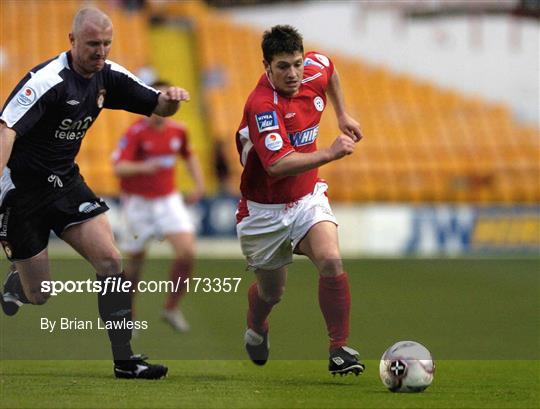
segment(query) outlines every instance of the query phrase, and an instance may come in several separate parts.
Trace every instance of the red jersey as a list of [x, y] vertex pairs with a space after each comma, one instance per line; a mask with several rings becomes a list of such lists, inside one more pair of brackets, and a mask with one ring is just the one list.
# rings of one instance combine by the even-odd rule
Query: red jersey
[[139, 195], [148, 198], [154, 198], [167, 195], [175, 191], [175, 166], [178, 155], [185, 159], [189, 158], [191, 154], [186, 128], [177, 122], [167, 120], [162, 128], [156, 129], [150, 126], [147, 119], [141, 119], [132, 125], [126, 132], [125, 136], [120, 140], [118, 148], [114, 155], [113, 160], [117, 163], [123, 160], [134, 161], [156, 160], [160, 162], [161, 168], [152, 175], [144, 175], [140, 174], [121, 178], [121, 190], [126, 193]]
[[263, 74], [255, 88], [250, 95], [245, 105], [242, 121], [236, 135], [236, 141], [241, 163], [244, 168], [242, 175], [240, 188], [243, 198], [260, 203], [272, 204], [292, 202], [311, 192], [317, 180], [318, 170], [313, 169], [294, 176], [272, 177], [264, 170], [278, 160], [294, 151], [306, 153], [317, 151], [316, 142], [321, 117], [326, 104], [326, 88], [334, 70], [333, 63], [326, 56], [313, 52], [307, 52], [304, 61], [304, 76], [297, 95], [290, 97], [280, 95], [274, 88], [267, 75]]

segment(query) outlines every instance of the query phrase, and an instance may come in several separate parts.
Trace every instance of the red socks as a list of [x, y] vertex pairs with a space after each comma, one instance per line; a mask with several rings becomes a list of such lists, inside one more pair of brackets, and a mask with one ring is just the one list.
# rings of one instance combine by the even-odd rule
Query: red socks
[[349, 319], [351, 302], [350, 295], [348, 277], [347, 272], [337, 276], [320, 276], [319, 281], [319, 305], [325, 319], [330, 340], [330, 351], [346, 345], [349, 332]]
[[173, 282], [173, 285], [176, 286], [177, 280], [182, 280], [179, 286], [177, 292], [170, 292], [167, 297], [165, 305], [165, 309], [169, 310], [173, 309], [177, 307], [178, 303], [184, 292], [185, 285], [184, 280], [191, 277], [193, 268], [193, 261], [191, 260], [188, 261], [184, 260], [176, 260], [173, 264], [171, 268], [169, 279]]
[[[346, 345], [349, 332], [349, 320], [351, 303], [348, 276], [346, 272], [338, 276], [320, 276], [319, 281], [319, 304], [327, 326], [328, 334], [330, 338], [330, 351]], [[259, 298], [257, 288], [257, 284], [253, 282], [248, 291], [248, 295], [249, 307], [247, 317], [247, 326], [259, 334], [265, 334], [268, 330], [268, 323], [267, 319], [274, 305], [266, 302]]]
[[274, 305], [266, 302], [258, 296], [257, 283], [253, 282], [248, 291], [248, 295], [249, 307], [247, 317], [247, 326], [261, 335], [268, 331], [268, 324], [267, 319]]

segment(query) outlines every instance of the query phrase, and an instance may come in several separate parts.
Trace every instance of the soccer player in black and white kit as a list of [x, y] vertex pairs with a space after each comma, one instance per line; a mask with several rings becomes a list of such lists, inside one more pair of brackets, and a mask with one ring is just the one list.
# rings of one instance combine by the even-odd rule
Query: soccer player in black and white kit
[[[69, 38], [72, 49], [35, 67], [23, 78], [10, 95], [0, 115], [0, 197], [1, 209], [0, 240], [8, 257], [17, 269], [9, 274], [1, 299], [5, 314], [14, 315], [23, 303], [44, 304], [50, 295], [41, 291], [41, 281], [51, 280], [48, 258], [48, 239], [51, 230], [91, 263], [103, 285], [107, 277], [112, 277], [117, 282], [125, 279], [122, 270], [120, 254], [115, 245], [111, 227], [104, 213], [108, 210], [107, 205], [91, 191], [84, 181], [74, 160], [87, 131], [103, 108], [120, 109], [149, 116], [153, 113], [163, 116], [170, 116], [178, 110], [181, 102], [189, 100], [189, 94], [181, 88], [170, 87], [163, 93], [145, 85], [136, 77], [121, 66], [106, 59], [112, 45], [113, 27], [108, 16], [96, 8], [83, 8], [76, 14]], [[134, 355], [131, 349], [131, 328], [108, 330], [114, 361], [114, 374], [120, 378], [134, 378], [157, 379], [166, 375], [168, 367], [147, 363], [141, 355]], [[131, 296], [130, 292], [110, 291], [98, 295], [99, 312], [103, 321], [124, 322], [131, 319]]]

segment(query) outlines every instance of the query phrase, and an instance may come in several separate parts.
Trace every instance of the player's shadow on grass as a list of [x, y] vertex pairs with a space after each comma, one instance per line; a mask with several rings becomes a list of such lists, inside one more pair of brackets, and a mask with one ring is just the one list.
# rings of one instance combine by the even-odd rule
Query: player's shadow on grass
[[[98, 373], [93, 373], [81, 372], [69, 371], [66, 373], [60, 373], [52, 370], [49, 372], [45, 371], [41, 371], [20, 373], [10, 372], [12, 373], [3, 373], [1, 376], [4, 378], [37, 378], [41, 379], [45, 376], [48, 378], [62, 379], [62, 378], [71, 380], [77, 382], [82, 382], [81, 379], [100, 379], [107, 383], [116, 378], [113, 374], [106, 371], [101, 371]], [[109, 368], [106, 369], [110, 370]]]
[[[358, 388], [361, 383], [361, 379], [358, 379], [358, 382], [345, 382], [345, 379], [342, 380], [338, 379], [330, 379], [328, 380], [309, 381], [310, 385], [332, 386], [335, 387], [353, 387]], [[287, 382], [288, 386], [289, 385], [297, 384], [299, 386], [306, 385], [306, 381], [300, 382], [303, 380], [299, 380], [294, 382]]]
[[[252, 375], [240, 374], [235, 375], [203, 374], [182, 374], [177, 373], [169, 375], [168, 380], [179, 379], [184, 379], [199, 382], [228, 382], [230, 381], [252, 383], [257, 380]], [[268, 385], [286, 386], [297, 387], [305, 387], [307, 380], [303, 377], [296, 377], [292, 376], [288, 379], [275, 379], [266, 376], [259, 378], [259, 381]], [[309, 385], [337, 386], [350, 387], [358, 387], [358, 383], [354, 382], [344, 382], [346, 379], [330, 379], [326, 380], [309, 380]], [[357, 381], [361, 381], [359, 377]]]
[[177, 373], [168, 375], [168, 380], [175, 379], [186, 379], [194, 381], [203, 382], [220, 382], [231, 381], [233, 376], [222, 375], [194, 374], [180, 374]]

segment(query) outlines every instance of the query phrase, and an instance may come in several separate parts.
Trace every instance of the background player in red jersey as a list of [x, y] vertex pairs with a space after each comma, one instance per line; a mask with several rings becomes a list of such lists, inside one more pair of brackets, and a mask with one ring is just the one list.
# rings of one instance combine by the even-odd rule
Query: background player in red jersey
[[[191, 150], [186, 127], [179, 123], [153, 114], [150, 118], [143, 118], [131, 126], [120, 141], [119, 147], [115, 154], [115, 173], [121, 178], [122, 210], [126, 228], [120, 244], [121, 249], [129, 256], [125, 267], [125, 275], [134, 282], [139, 281], [146, 253], [146, 246], [151, 238], [165, 238], [172, 246], [175, 258], [170, 270], [170, 279], [175, 283], [179, 280], [183, 281], [192, 275], [195, 241], [194, 226], [180, 194], [175, 187], [175, 168], [178, 156], [185, 160], [189, 172], [195, 183], [195, 190], [186, 197], [185, 201], [189, 204], [196, 203], [204, 194], [204, 183], [201, 168], [197, 157]], [[189, 325], [178, 305], [183, 292], [183, 285], [178, 292], [172, 292], [168, 294], [162, 314], [162, 318], [178, 331], [185, 332], [189, 331]], [[163, 81], [157, 81], [152, 86], [159, 90], [167, 89], [170, 85]]]
[[[248, 290], [249, 305], [245, 338], [246, 349], [253, 362], [259, 365], [265, 364], [269, 354], [268, 331], [268, 317], [274, 305], [279, 302], [283, 294], [287, 275], [287, 264], [291, 264], [293, 252], [308, 256], [319, 271], [319, 302], [327, 327], [330, 340], [329, 370], [332, 374], [361, 373], [365, 367], [358, 359], [358, 352], [346, 346], [349, 330], [350, 297], [347, 273], [343, 269], [338, 243], [337, 223], [326, 197], [327, 184], [316, 176], [318, 167], [353, 153], [356, 144], [362, 137], [359, 125], [346, 111], [338, 73], [328, 57], [315, 52], [304, 53], [301, 35], [291, 26], [279, 25], [264, 33], [262, 44], [265, 72], [246, 102], [243, 118], [237, 134], [237, 147], [244, 167], [241, 183], [242, 196], [237, 213], [237, 232], [250, 269], [255, 271], [257, 281]], [[321, 116], [326, 104], [327, 94], [331, 101], [342, 132], [328, 148], [317, 150], [316, 144]]]

